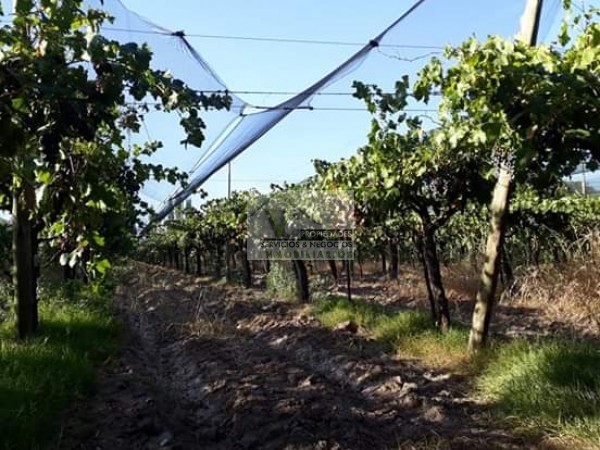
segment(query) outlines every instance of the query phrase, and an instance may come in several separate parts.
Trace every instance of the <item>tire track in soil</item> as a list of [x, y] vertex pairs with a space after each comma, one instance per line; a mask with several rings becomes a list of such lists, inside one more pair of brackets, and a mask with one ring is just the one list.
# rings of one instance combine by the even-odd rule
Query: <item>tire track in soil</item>
[[261, 293], [232, 288], [198, 285], [195, 279], [160, 268], [138, 264], [134, 277], [121, 288], [119, 294], [120, 314], [128, 330], [125, 337], [126, 347], [119, 358], [101, 372], [97, 395], [73, 408], [76, 418], [67, 421], [61, 448], [97, 449], [289, 449], [384, 449], [389, 448], [508, 449], [537, 448], [521, 438], [491, 427], [484, 417], [484, 409], [468, 397], [465, 381], [449, 374], [431, 373], [412, 361], [400, 360], [384, 353], [378, 344], [362, 336], [325, 329], [294, 305], [265, 299]]

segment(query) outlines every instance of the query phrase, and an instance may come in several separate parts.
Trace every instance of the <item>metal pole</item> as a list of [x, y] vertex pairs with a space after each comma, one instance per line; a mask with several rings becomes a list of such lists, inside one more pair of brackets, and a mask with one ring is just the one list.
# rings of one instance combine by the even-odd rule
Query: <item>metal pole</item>
[[228, 162], [228, 198], [231, 198], [231, 162], [232, 161]]
[[538, 36], [541, 14], [543, 6], [543, 0], [528, 0], [523, 16], [521, 18], [521, 26], [518, 38], [520, 41], [525, 42], [532, 46], [536, 46]]

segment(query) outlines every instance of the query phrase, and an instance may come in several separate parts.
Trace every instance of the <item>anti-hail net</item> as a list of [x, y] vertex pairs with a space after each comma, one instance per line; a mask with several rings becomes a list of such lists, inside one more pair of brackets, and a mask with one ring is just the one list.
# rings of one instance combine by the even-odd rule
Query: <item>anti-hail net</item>
[[[318, 97], [334, 83], [342, 84], [345, 90], [352, 91], [351, 82], [355, 79], [368, 83], [376, 83], [384, 88], [393, 89], [393, 81], [405, 74], [413, 75], [435, 54], [440, 57], [444, 46], [450, 44], [457, 45], [472, 35], [482, 39], [489, 35], [514, 36], [518, 29], [525, 0], [459, 0], [451, 2], [444, 0], [405, 0], [398, 2], [398, 18], [378, 34], [364, 37], [364, 44], [353, 49], [349, 46], [346, 58], [332, 64], [331, 70], [297, 94], [282, 102], [266, 107], [254, 108], [239, 97], [231, 94], [232, 106], [229, 111], [207, 112], [202, 116], [207, 125], [204, 149], [189, 149], [178, 154], [177, 161], [180, 169], [191, 171], [189, 185], [173, 191], [173, 187], [165, 183], [151, 182], [144, 188], [146, 194], [159, 209], [153, 221], [162, 220], [178, 205], [199, 189], [212, 175], [247, 149], [295, 110], [314, 110], [316, 114], [324, 97]], [[106, 26], [102, 31], [106, 36], [124, 42], [148, 43], [153, 52], [153, 64], [156, 69], [168, 70], [195, 89], [206, 93], [219, 92], [230, 92], [227, 86], [189, 42], [184, 33], [164, 28], [132, 12], [119, 0], [87, 0], [86, 6], [107, 10], [115, 19], [114, 23]], [[166, 147], [153, 157], [166, 165], [173, 160], [172, 152], [177, 151], [183, 136], [182, 131], [169, 136], [152, 136], [154, 129], [164, 129], [165, 122], [173, 122], [172, 130], [176, 130], [177, 119], [160, 113], [147, 116], [144, 138], [162, 140]], [[546, 0], [539, 35], [542, 41], [550, 39], [561, 14], [561, 0]], [[264, 71], [276, 70], [277, 62], [273, 61], [269, 67], [262, 67]], [[202, 32], [200, 17], [195, 32]], [[328, 96], [329, 101], [343, 101]], [[159, 121], [163, 127], [154, 127]]]

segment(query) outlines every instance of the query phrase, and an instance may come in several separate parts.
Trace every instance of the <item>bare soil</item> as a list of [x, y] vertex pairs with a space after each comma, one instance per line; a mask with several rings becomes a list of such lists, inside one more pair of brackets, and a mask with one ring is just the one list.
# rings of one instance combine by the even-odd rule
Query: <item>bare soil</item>
[[139, 264], [131, 277], [118, 289], [118, 310], [124, 325], [123, 348], [118, 356], [101, 368], [96, 393], [76, 404], [65, 423], [59, 448], [101, 450], [126, 449], [322, 449], [518, 449], [557, 448], [532, 436], [505, 429], [493, 420], [486, 405], [471, 397], [469, 379], [456, 374], [431, 370], [419, 362], [391, 355], [367, 336], [342, 330], [333, 331], [322, 326], [297, 305], [269, 299], [258, 289], [247, 290], [207, 284], [198, 279], [156, 267]]

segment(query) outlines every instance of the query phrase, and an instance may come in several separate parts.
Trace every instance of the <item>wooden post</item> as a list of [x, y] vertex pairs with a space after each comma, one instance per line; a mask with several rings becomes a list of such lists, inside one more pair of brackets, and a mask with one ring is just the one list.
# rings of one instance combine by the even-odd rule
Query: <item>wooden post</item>
[[350, 303], [352, 302], [351, 283], [351, 269], [350, 265], [351, 263], [349, 259], [348, 258], [345, 262], [346, 266], [346, 271], [347, 285], [346, 284], [347, 291], [347, 298]]
[[30, 215], [33, 210], [35, 201], [35, 190], [23, 180], [24, 186], [20, 187], [14, 186], [12, 212], [13, 242], [14, 265], [13, 270], [14, 300], [16, 307], [18, 337], [24, 338], [36, 331], [37, 321], [37, 312], [36, 289], [37, 285], [34, 256], [33, 233], [35, 232]]
[[[37, 303], [37, 277], [35, 256], [37, 252], [37, 231], [31, 216], [35, 208], [35, 188], [23, 177], [13, 184], [12, 215], [13, 239], [13, 274], [14, 298], [17, 320], [17, 328], [18, 336], [22, 339], [35, 332], [38, 324]], [[19, 0], [13, 0], [13, 13], [16, 18], [19, 11]], [[24, 161], [20, 161], [22, 165]]]
[[[501, 259], [501, 251], [504, 242], [508, 212], [514, 174], [514, 168], [507, 163], [502, 163], [499, 169], [498, 178], [494, 190], [490, 210], [491, 216], [491, 228], [487, 240], [485, 260], [481, 276], [480, 286], [477, 293], [476, 303], [473, 314], [469, 343], [469, 352], [477, 352], [485, 346], [489, 330], [495, 298]], [[527, 0], [526, 8], [521, 20], [521, 29], [517, 38], [532, 46], [536, 45], [543, 0]]]
[[[231, 246], [228, 238], [225, 244], [225, 253], [226, 275], [226, 280], [228, 283], [232, 280], [231, 257]], [[228, 187], [227, 198], [230, 199], [231, 197], [231, 160], [228, 164]]]

